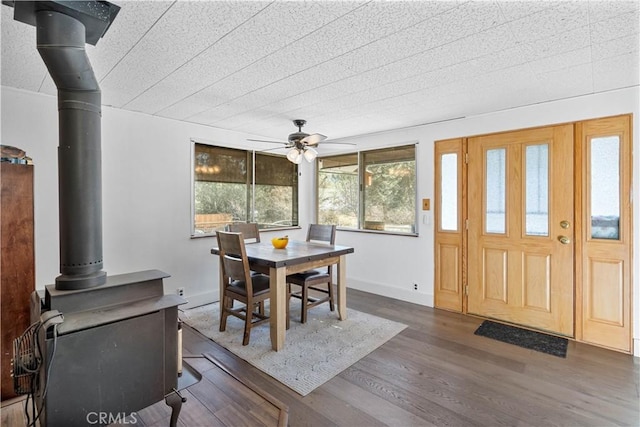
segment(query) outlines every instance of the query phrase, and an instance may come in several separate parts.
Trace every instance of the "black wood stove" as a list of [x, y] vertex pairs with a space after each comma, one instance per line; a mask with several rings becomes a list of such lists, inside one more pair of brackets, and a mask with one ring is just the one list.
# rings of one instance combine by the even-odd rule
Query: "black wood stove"
[[[177, 295], [163, 295], [163, 279], [169, 276], [158, 269], [127, 274], [110, 276], [104, 285], [87, 289], [68, 291], [57, 290], [54, 285], [47, 285], [43, 301], [34, 294], [32, 313], [34, 320], [42, 319], [45, 325], [39, 337], [43, 360], [38, 377], [40, 383], [34, 393], [43, 426], [73, 426], [104, 425], [128, 419], [133, 424], [136, 420], [136, 412], [165, 398], [168, 404], [174, 408], [174, 426], [183, 400], [178, 391], [178, 323], [177, 306], [186, 301]], [[47, 327], [59, 321], [51, 313], [62, 313], [63, 318], [56, 328]]]

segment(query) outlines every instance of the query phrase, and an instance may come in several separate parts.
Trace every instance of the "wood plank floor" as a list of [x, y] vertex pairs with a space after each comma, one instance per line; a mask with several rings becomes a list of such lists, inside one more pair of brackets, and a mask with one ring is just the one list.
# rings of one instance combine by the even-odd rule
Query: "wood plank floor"
[[[410, 327], [305, 397], [299, 395], [188, 327], [183, 330], [184, 354], [211, 353], [234, 373], [265, 391], [287, 406], [290, 426], [479, 426], [573, 426], [640, 425], [640, 360], [631, 356], [570, 341], [566, 360], [474, 335], [481, 319], [429, 308], [353, 290], [348, 290], [348, 307], [405, 323]], [[188, 427], [276, 425], [277, 410], [261, 397], [236, 385], [214, 365], [203, 359], [192, 359], [192, 364], [203, 373], [203, 381], [188, 389], [188, 400], [180, 417], [180, 425]], [[162, 402], [142, 411], [146, 426], [167, 425], [169, 410]], [[2, 426], [7, 425], [3, 407]]]

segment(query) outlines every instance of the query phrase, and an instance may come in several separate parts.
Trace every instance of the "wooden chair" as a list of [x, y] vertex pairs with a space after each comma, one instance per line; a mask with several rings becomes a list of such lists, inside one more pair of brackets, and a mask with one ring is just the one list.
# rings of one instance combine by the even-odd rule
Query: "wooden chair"
[[[260, 234], [259, 229], [257, 223], [253, 223], [235, 222], [227, 225], [227, 231], [234, 232], [239, 232], [243, 234], [243, 238], [246, 244], [256, 243], [260, 243]], [[252, 271], [252, 275], [257, 274], [269, 274], [269, 269], [265, 267], [258, 267], [256, 271]]]
[[[330, 306], [330, 310], [334, 312], [334, 295], [332, 281], [332, 267], [330, 266], [325, 268], [307, 271], [287, 276], [287, 280], [289, 303], [291, 298], [297, 298], [301, 300], [301, 323], [306, 323], [307, 319], [307, 311], [311, 308], [323, 303], [328, 302]], [[307, 242], [320, 242], [332, 245], [335, 243], [336, 225], [327, 225], [311, 224], [308, 229]], [[328, 295], [325, 297], [317, 297], [309, 294], [310, 290]], [[296, 292], [292, 291], [291, 285], [296, 285], [302, 288]], [[287, 328], [289, 325], [289, 314], [287, 317]]]
[[227, 231], [232, 232], [238, 232], [242, 233], [245, 241], [245, 243], [260, 243], [260, 235], [258, 225], [257, 223], [252, 223], [236, 222], [228, 225], [227, 227]]
[[[220, 299], [221, 307], [220, 331], [225, 331], [228, 314], [242, 319], [245, 323], [243, 341], [243, 346], [249, 343], [251, 327], [269, 321], [269, 317], [264, 314], [264, 301], [269, 298], [269, 277], [261, 274], [252, 275], [246, 253], [245, 244], [242, 233], [237, 233], [217, 231], [218, 247], [220, 251], [222, 278], [225, 285]], [[244, 307], [234, 308], [234, 300], [244, 303]], [[257, 305], [259, 311], [255, 311]]]

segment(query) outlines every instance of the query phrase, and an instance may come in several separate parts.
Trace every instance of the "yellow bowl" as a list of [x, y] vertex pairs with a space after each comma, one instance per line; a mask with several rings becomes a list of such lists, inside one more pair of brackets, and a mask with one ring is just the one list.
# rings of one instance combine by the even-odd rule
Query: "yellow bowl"
[[271, 239], [272, 245], [277, 249], [282, 249], [286, 247], [288, 243], [288, 238], [286, 237], [275, 237]]

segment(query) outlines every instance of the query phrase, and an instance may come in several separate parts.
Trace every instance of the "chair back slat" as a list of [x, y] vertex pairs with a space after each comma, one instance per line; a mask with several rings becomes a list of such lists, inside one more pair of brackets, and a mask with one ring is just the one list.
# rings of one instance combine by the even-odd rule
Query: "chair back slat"
[[232, 281], [237, 280], [245, 280], [244, 271], [244, 265], [241, 259], [228, 255], [224, 255], [223, 261], [225, 273]]
[[247, 292], [251, 292], [250, 268], [246, 253], [245, 245], [242, 233], [223, 232], [218, 230], [217, 234], [218, 246], [220, 252], [220, 256], [222, 260], [223, 275], [226, 280], [244, 280]]
[[233, 232], [238, 232], [242, 233], [245, 243], [260, 243], [260, 235], [258, 225], [257, 223], [252, 223], [236, 222], [228, 225], [228, 231]]
[[315, 241], [318, 242], [323, 242], [331, 244], [335, 244], [336, 227], [335, 225], [315, 224], [310, 224], [308, 231], [307, 240], [309, 242]]

